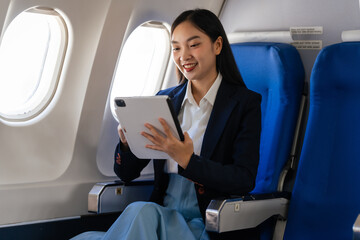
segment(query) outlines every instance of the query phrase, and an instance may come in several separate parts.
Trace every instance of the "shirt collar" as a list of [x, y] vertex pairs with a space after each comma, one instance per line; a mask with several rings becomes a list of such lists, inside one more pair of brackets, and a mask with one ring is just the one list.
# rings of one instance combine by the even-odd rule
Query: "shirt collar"
[[[223, 78], [220, 72], [219, 72], [214, 82], [206, 94], [201, 100], [202, 102], [205, 98], [213, 107], [216, 98], [217, 92], [219, 88]], [[182, 107], [184, 105], [186, 100], [190, 102], [191, 104], [195, 104], [197, 105], [195, 100], [192, 94], [191, 87], [191, 81], [188, 80], [188, 82], [186, 92], [184, 99], [182, 103]]]

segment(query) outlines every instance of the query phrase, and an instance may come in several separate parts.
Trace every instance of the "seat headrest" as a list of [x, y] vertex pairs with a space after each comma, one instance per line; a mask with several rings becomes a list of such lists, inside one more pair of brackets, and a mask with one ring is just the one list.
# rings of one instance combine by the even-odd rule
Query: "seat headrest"
[[314, 64], [313, 70], [312, 70], [310, 82], [312, 82], [311, 86], [316, 86], [319, 91], [339, 91], [339, 89], [345, 90], [356, 93], [360, 88], [360, 73], [358, 70], [360, 63], [360, 41], [356, 42], [347, 42], [334, 44], [326, 47], [320, 52]]
[[290, 31], [270, 31], [266, 32], [236, 32], [228, 34], [228, 38], [230, 43], [254, 42], [272, 42], [285, 43], [289, 43], [293, 42], [293, 40]]
[[341, 35], [342, 41], [345, 42], [349, 42], [360, 41], [360, 30], [351, 30], [347, 31], [343, 31]]

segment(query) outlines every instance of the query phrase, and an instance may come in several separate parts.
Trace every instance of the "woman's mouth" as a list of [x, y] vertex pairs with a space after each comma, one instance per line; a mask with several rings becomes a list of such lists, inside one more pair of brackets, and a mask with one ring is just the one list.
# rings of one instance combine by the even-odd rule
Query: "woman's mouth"
[[190, 72], [191, 71], [196, 67], [197, 63], [193, 63], [189, 64], [184, 64], [183, 67], [186, 72]]

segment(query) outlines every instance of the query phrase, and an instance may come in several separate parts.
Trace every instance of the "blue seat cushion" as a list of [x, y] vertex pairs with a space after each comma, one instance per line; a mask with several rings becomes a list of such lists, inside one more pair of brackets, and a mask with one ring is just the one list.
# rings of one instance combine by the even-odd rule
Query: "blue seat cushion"
[[262, 114], [262, 128], [260, 146], [260, 159], [256, 181], [256, 186], [252, 193], [266, 193], [276, 191], [278, 182], [279, 176], [289, 156], [293, 139], [295, 126], [297, 121], [304, 80], [304, 70], [303, 65], [297, 50], [292, 45], [281, 43], [246, 43], [232, 44], [232, 48], [236, 62], [245, 83], [248, 88], [262, 95], [262, 102], [261, 106]]
[[291, 202], [285, 234], [285, 239], [352, 239], [352, 226], [357, 216], [360, 212], [360, 193], [358, 185], [360, 181], [360, 72], [360, 42], [350, 42], [332, 45], [325, 48], [319, 53], [313, 68], [310, 81], [310, 102], [307, 126]]

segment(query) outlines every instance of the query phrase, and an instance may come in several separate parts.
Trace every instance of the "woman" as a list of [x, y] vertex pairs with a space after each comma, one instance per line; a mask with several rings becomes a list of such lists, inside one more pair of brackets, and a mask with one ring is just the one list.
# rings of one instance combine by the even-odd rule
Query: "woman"
[[[172, 100], [180, 122], [185, 138], [183, 142], [176, 139], [171, 133], [164, 119], [158, 119], [164, 128], [165, 136], [158, 133], [154, 127], [145, 123], [148, 131], [141, 134], [153, 143], [145, 147], [165, 152], [173, 159], [165, 160], [154, 160], [154, 189], [149, 202], [137, 202], [129, 205], [102, 239], [233, 239], [258, 239], [258, 232], [254, 229], [229, 233], [224, 236], [206, 232], [204, 222], [205, 211], [211, 199], [246, 194], [254, 188], [259, 156], [260, 126], [261, 122], [260, 95], [246, 89], [236, 65], [225, 32], [218, 18], [208, 10], [198, 9], [183, 12], [174, 22], [171, 29], [171, 40], [173, 51], [173, 60], [177, 66], [180, 85], [159, 92], [158, 95], [169, 95]], [[125, 183], [138, 177], [142, 169], [149, 163], [150, 159], [138, 159], [131, 153], [121, 128], [119, 128], [120, 142], [116, 149], [114, 171]]]

